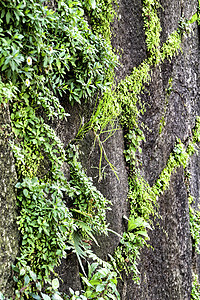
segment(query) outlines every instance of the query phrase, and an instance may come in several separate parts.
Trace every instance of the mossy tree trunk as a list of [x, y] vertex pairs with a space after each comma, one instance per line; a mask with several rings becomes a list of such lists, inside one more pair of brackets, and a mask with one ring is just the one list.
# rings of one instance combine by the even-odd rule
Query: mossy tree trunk
[[15, 167], [12, 151], [10, 144], [11, 138], [10, 115], [8, 103], [7, 105], [0, 104], [0, 187], [0, 216], [1, 214], [0, 221], [0, 291], [5, 292], [6, 295], [12, 295], [13, 288], [12, 271], [11, 267], [15, 260], [19, 250], [19, 235], [16, 222], [17, 213], [16, 202], [16, 193], [15, 186], [17, 178], [16, 176]]
[[[200, 175], [199, 166], [200, 162], [198, 152], [190, 160], [187, 171], [191, 173], [190, 179], [186, 181], [185, 170], [181, 167], [172, 176], [168, 190], [160, 197], [159, 202], [161, 219], [155, 220], [155, 229], [149, 232], [151, 248], [144, 248], [141, 253], [141, 261], [139, 267], [141, 274], [141, 281], [140, 286], [135, 285], [131, 278], [124, 275], [123, 282], [120, 283], [121, 299], [143, 300], [170, 299], [190, 299], [192, 280], [192, 270], [199, 272], [198, 256], [194, 254], [190, 232], [188, 198], [188, 192], [194, 196], [197, 205], [199, 198], [199, 181]], [[146, 109], [141, 121], [146, 125], [146, 142], [142, 144], [143, 151], [139, 158], [142, 162], [141, 172], [147, 182], [152, 186], [158, 178], [166, 163], [178, 137], [186, 146], [190, 138], [196, 116], [200, 115], [199, 64], [200, 51], [198, 26], [194, 22], [190, 37], [183, 38], [182, 51], [170, 61], [166, 61], [158, 67], [152, 69], [152, 76], [150, 85], [146, 87], [146, 91], [141, 97]], [[108, 214], [108, 222], [112, 229], [122, 234], [126, 227], [123, 216], [128, 216], [128, 204], [126, 200], [128, 189], [128, 172], [123, 155], [124, 147], [123, 131], [121, 128], [103, 144], [109, 160], [117, 168], [119, 180], [104, 161], [105, 175], [102, 180], [98, 182], [99, 151], [98, 147], [93, 147], [94, 136], [93, 132], [89, 132], [81, 143], [82, 157], [82, 162], [87, 171], [88, 175], [93, 177], [94, 181], [103, 194], [113, 202], [112, 209]], [[19, 239], [16, 222], [16, 196], [14, 187], [16, 179], [13, 157], [9, 142], [9, 129], [10, 123], [8, 106], [2, 107], [0, 113], [0, 152], [1, 180], [0, 203], [1, 216], [0, 225], [0, 290], [6, 288], [9, 292], [13, 289], [10, 285], [11, 266], [18, 252], [18, 243]], [[147, 57], [141, 0], [120, 0], [118, 9], [119, 19], [116, 19], [113, 25], [113, 46], [122, 51], [121, 61], [122, 65], [116, 72], [117, 83], [124, 78]], [[162, 0], [159, 14], [162, 26], [161, 43], [165, 42], [169, 35], [178, 28], [178, 23], [181, 17], [190, 18], [196, 11], [199, 1], [189, 0], [185, 1], [169, 0]], [[72, 108], [65, 104], [66, 111], [70, 113], [69, 120], [52, 125], [66, 146], [76, 135], [80, 124], [80, 116], [87, 120], [93, 108], [87, 104], [81, 108], [76, 105]], [[63, 279], [62, 291], [68, 291], [69, 286], [75, 289], [81, 289], [77, 259], [69, 257], [63, 260], [58, 272]], [[96, 249], [96, 253], [105, 259], [112, 255], [120, 240], [118, 236], [111, 234], [107, 237], [98, 237], [100, 248]], [[169, 79], [172, 79], [172, 90], [169, 96], [166, 91], [169, 86]], [[54, 1], [50, 1], [53, 6]], [[4, 127], [5, 123], [9, 127]]]

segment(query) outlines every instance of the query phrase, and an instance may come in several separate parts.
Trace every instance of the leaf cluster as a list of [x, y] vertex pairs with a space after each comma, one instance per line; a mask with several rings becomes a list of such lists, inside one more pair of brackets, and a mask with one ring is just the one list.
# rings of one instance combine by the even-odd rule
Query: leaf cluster
[[197, 209], [194, 208], [192, 204], [193, 202], [193, 197], [191, 196], [189, 196], [189, 208], [190, 226], [190, 230], [192, 238], [192, 244], [196, 252], [199, 254], [200, 252], [199, 246], [200, 242], [200, 213], [199, 208]]
[[193, 281], [192, 285], [191, 298], [193, 300], [198, 300], [200, 297], [200, 288], [199, 279], [197, 274], [193, 274]]
[[149, 225], [142, 217], [138, 217], [136, 218], [133, 216], [129, 218], [128, 223], [128, 228], [127, 232], [124, 232], [123, 236], [120, 242], [120, 244], [117, 248], [114, 255], [119, 271], [125, 271], [126, 274], [132, 273], [133, 277], [134, 282], [139, 282], [139, 271], [137, 267], [140, 256], [140, 252], [142, 248], [146, 245], [146, 240], [150, 239], [149, 238], [147, 232], [147, 228], [152, 229]]
[[96, 262], [95, 262], [90, 265], [89, 263], [88, 266], [88, 276], [87, 278], [83, 276], [81, 277], [84, 285], [84, 289], [85, 291], [84, 296], [88, 299], [96, 299], [107, 300], [112, 299], [116, 300], [121, 298], [116, 288], [117, 284], [117, 274], [116, 272], [112, 270], [112, 266], [107, 264], [106, 268], [101, 266]]
[[[57, 11], [53, 11], [47, 7], [43, 6], [43, 1], [25, 1], [16, 0], [9, 3], [2, 1], [0, 32], [0, 47], [1, 51], [0, 60], [0, 68], [4, 75], [4, 80], [11, 80], [18, 83], [18, 81], [25, 82], [26, 78], [30, 79], [31, 85], [35, 85], [38, 76], [43, 76], [44, 85], [54, 91], [54, 93], [62, 95], [66, 92], [71, 103], [78, 102], [80, 103], [82, 99], [92, 98], [98, 89], [102, 91], [106, 90], [106, 70], [114, 68], [116, 60], [112, 53], [111, 47], [107, 45], [103, 38], [99, 37], [92, 33], [88, 23], [84, 17], [85, 12], [80, 1], [76, 2], [70, 1], [58, 1]], [[27, 64], [27, 58], [31, 58], [31, 65]]]

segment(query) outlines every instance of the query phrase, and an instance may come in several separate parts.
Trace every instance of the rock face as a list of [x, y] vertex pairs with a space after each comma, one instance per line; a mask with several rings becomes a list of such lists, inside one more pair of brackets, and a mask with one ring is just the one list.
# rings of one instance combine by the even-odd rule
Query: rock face
[[16, 200], [15, 185], [17, 180], [16, 175], [14, 161], [11, 148], [9, 144], [10, 136], [10, 127], [9, 110], [8, 105], [4, 106], [0, 104], [0, 171], [0, 187], [1, 185], [0, 193], [0, 212], [1, 216], [0, 221], [0, 291], [6, 292], [6, 295], [12, 295], [12, 286], [13, 288], [11, 273], [11, 267], [14, 262], [19, 250], [19, 237], [17, 229], [16, 218], [17, 213], [16, 206]]

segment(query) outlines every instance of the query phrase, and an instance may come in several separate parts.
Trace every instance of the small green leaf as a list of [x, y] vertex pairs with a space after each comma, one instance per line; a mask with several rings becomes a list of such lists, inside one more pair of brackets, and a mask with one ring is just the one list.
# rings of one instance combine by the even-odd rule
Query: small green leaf
[[24, 278], [24, 283], [26, 287], [29, 283], [30, 281], [30, 279], [28, 275], [27, 274]]
[[69, 291], [71, 295], [74, 295], [74, 291], [70, 288], [69, 287]]
[[19, 182], [14, 186], [17, 188], [21, 188], [21, 183]]
[[14, 283], [15, 281], [17, 283], [19, 281], [17, 277], [15, 276], [13, 276]]
[[97, 292], [101, 292], [105, 289], [105, 285], [103, 284], [99, 284], [98, 286], [97, 284], [96, 291]]
[[21, 269], [20, 270], [20, 276], [21, 276], [25, 275], [25, 269], [23, 268]]
[[53, 300], [63, 300], [62, 296], [61, 298], [56, 292], [52, 297]]
[[27, 189], [24, 189], [23, 192], [24, 196], [27, 197], [28, 197], [29, 193]]
[[10, 18], [11, 16], [9, 10], [6, 15], [6, 23], [9, 24]]
[[30, 272], [29, 270], [30, 276], [33, 280], [34, 281], [38, 280], [37, 279], [37, 276], [34, 272], [30, 270]]
[[51, 299], [47, 294], [43, 294], [41, 291], [41, 294], [44, 300], [51, 300]]
[[42, 287], [40, 282], [36, 282], [36, 287], [40, 292], [42, 288]]
[[87, 286], [92, 287], [93, 287], [86, 277], [82, 277], [82, 279], [85, 283]]
[[135, 233], [143, 236], [147, 238], [149, 238], [149, 237], [146, 231], [138, 231]]
[[198, 20], [198, 15], [199, 14], [195, 13], [190, 20], [189, 23], [193, 23]]
[[31, 293], [30, 292], [30, 296], [37, 300], [41, 300], [41, 297], [38, 295]]
[[52, 288], [55, 290], [59, 288], [59, 280], [56, 278], [52, 280]]
[[20, 272], [19, 268], [14, 265], [12, 265], [13, 272], [14, 271], [18, 273]]
[[96, 7], [96, 1], [94, 0], [90, 0], [90, 2], [92, 9], [95, 9]]

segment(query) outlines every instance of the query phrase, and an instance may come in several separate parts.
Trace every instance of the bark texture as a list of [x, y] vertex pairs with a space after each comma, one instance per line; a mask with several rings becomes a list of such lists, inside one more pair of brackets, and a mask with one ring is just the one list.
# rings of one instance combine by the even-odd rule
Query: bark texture
[[[181, 139], [186, 145], [195, 124], [195, 117], [200, 114], [199, 99], [199, 36], [197, 24], [192, 24], [192, 34], [183, 41], [182, 52], [170, 61], [166, 61], [159, 67], [153, 69], [151, 82], [142, 98], [147, 110], [141, 119], [148, 128], [141, 158], [143, 163], [141, 171], [146, 180], [153, 185], [163, 169], [175, 144], [177, 137]], [[144, 248], [141, 254], [141, 262], [139, 267], [141, 274], [141, 282], [139, 286], [135, 285], [131, 278], [125, 278], [120, 284], [121, 300], [146, 300], [175, 299], [182, 300], [190, 299], [192, 280], [192, 268], [198, 269], [198, 258], [193, 256], [192, 244], [189, 225], [188, 188], [185, 182], [184, 170], [180, 168], [172, 176], [169, 189], [159, 199], [161, 219], [155, 222], [155, 229], [149, 233], [151, 249]], [[118, 168], [119, 182], [109, 167], [105, 167], [105, 178], [98, 183], [99, 148], [93, 146], [94, 135], [90, 131], [81, 143], [82, 155], [82, 162], [87, 171], [88, 175], [93, 177], [94, 181], [103, 194], [113, 202], [112, 211], [108, 213], [108, 220], [112, 229], [122, 234], [125, 227], [123, 215], [128, 215], [128, 208], [126, 200], [128, 189], [128, 176], [123, 156], [124, 145], [123, 132], [119, 129], [104, 145], [109, 160]], [[118, 10], [119, 20], [115, 20], [113, 27], [113, 46], [122, 52], [121, 57], [122, 67], [116, 71], [116, 80], [119, 81], [131, 73], [133, 67], [138, 66], [146, 57], [145, 33], [143, 29], [142, 0], [120, 0]], [[161, 4], [163, 8], [159, 12], [162, 28], [161, 43], [165, 42], [169, 35], [178, 28], [178, 23], [181, 17], [190, 18], [196, 11], [198, 2], [193, 0], [181, 1], [173, 0], [169, 1], [163, 0]], [[80, 123], [78, 112], [86, 121], [92, 109], [75, 107], [70, 109], [69, 123], [61, 126], [65, 131], [59, 130], [62, 140], [66, 144], [74, 137]], [[192, 175], [190, 182], [192, 194], [198, 203], [199, 193], [199, 156], [195, 155], [191, 159], [188, 168]], [[95, 249], [97, 254], [106, 259], [108, 254], [112, 254], [119, 242], [119, 238], [112, 234], [107, 237], [99, 237], [100, 249]], [[172, 81], [172, 92], [167, 99], [166, 91], [170, 77]], [[160, 131], [161, 119], [165, 121]], [[75, 281], [79, 280], [77, 276]]]
[[[143, 162], [142, 172], [146, 180], [153, 185], [166, 164], [169, 155], [173, 148], [177, 137], [181, 139], [186, 144], [191, 135], [191, 131], [195, 123], [195, 118], [199, 113], [199, 35], [197, 25], [193, 24], [193, 33], [183, 42], [182, 52], [170, 62], [166, 61], [161, 67], [153, 70], [152, 79], [148, 91], [143, 98], [146, 105], [146, 112], [143, 117], [143, 121], [148, 128], [141, 158]], [[171, 179], [170, 187], [160, 199], [160, 211], [161, 219], [153, 231], [149, 233], [151, 248], [142, 250], [141, 263], [140, 262], [141, 280], [140, 286], [134, 285], [130, 278], [124, 280], [122, 291], [122, 299], [180, 299], [190, 299], [192, 276], [192, 245], [189, 226], [188, 191], [185, 181], [183, 169], [181, 167]], [[129, 61], [122, 71], [129, 74], [130, 65], [137, 66], [141, 56], [136, 53], [145, 55], [143, 44], [144, 36], [143, 30], [140, 31], [139, 42], [136, 27], [142, 28], [141, 23], [138, 27], [138, 16], [136, 12], [141, 6], [141, 1], [122, 1], [119, 9], [123, 20], [117, 29], [115, 25], [116, 36], [120, 36], [120, 31], [129, 33], [123, 35], [123, 41], [117, 40], [123, 49], [122, 61]], [[161, 1], [161, 5], [165, 9], [160, 11], [160, 15], [162, 27], [162, 42], [166, 41], [167, 37], [175, 30], [181, 17], [190, 18], [196, 11], [197, 1]], [[198, 158], [193, 156], [189, 168], [191, 172], [191, 192], [198, 202], [199, 192], [199, 175]], [[166, 100], [166, 91], [169, 78], [173, 79], [171, 96]], [[126, 51], [130, 42], [138, 46], [133, 47], [133, 51]], [[159, 132], [162, 116], [165, 121], [162, 131]], [[133, 14], [130, 20], [135, 20], [134, 25], [130, 22], [129, 15], [131, 11]], [[129, 11], [128, 16], [123, 12]]]
[[11, 148], [9, 144], [10, 140], [10, 126], [9, 107], [8, 105], [4, 106], [1, 103], [0, 108], [0, 187], [1, 185], [0, 194], [0, 215], [1, 213], [0, 222], [0, 291], [4, 292], [6, 296], [12, 295], [13, 283], [11, 275], [11, 267], [14, 262], [16, 257], [18, 253], [19, 245], [19, 238], [16, 221], [17, 210], [16, 209], [16, 192], [15, 194], [16, 175], [14, 161]]

